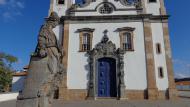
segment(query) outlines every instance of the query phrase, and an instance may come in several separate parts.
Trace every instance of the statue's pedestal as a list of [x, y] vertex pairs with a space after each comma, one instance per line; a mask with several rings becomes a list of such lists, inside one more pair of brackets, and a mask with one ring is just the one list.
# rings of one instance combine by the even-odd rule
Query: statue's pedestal
[[28, 75], [25, 82], [24, 86], [24, 90], [23, 91], [18, 97], [17, 103], [17, 107], [38, 107], [38, 101], [40, 101], [40, 99], [38, 97], [39, 91], [44, 83], [47, 81], [50, 74], [48, 67], [48, 57], [44, 58], [35, 57], [31, 57], [29, 68]]

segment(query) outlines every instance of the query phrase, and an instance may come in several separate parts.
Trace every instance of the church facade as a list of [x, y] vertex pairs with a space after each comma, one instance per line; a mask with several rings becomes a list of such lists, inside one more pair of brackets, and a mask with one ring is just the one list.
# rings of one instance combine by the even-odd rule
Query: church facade
[[58, 90], [59, 98], [65, 100], [110, 99], [124, 99], [128, 100], [151, 99], [175, 99], [177, 95], [175, 87], [172, 65], [172, 61], [168, 25], [168, 17], [164, 4], [164, 0], [86, 0], [82, 1], [64, 0], [51, 0], [49, 13], [54, 12], [58, 13], [58, 14], [61, 19], [61, 23], [54, 30], [58, 39], [64, 50], [64, 54], [63, 63], [66, 71], [64, 77], [64, 79]]

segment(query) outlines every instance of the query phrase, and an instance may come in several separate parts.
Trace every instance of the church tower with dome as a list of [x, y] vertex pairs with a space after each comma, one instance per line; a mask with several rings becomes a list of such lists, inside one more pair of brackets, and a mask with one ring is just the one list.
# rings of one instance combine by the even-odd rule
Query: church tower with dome
[[64, 50], [64, 56], [62, 60], [66, 71], [64, 75], [62, 83], [59, 88], [58, 93], [59, 100], [85, 100], [89, 99], [93, 100], [102, 99], [136, 100], [149, 99], [149, 100], [164, 99], [175, 99], [177, 95], [177, 92], [175, 88], [170, 42], [168, 27], [168, 17], [164, 4], [164, 0], [51, 0], [49, 13], [56, 12], [61, 19], [60, 23], [54, 30], [54, 31], [59, 42], [62, 46]]

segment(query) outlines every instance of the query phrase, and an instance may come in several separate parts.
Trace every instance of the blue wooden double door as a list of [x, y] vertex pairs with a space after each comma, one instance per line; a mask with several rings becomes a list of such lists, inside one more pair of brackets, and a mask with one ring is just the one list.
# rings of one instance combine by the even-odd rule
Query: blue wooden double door
[[117, 92], [116, 77], [116, 60], [112, 58], [102, 58], [98, 60], [98, 97], [117, 97]]

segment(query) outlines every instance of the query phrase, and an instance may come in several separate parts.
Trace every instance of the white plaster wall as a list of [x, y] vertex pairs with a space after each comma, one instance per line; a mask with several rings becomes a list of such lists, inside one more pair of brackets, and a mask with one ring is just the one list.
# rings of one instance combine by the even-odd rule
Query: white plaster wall
[[12, 83], [12, 87], [11, 91], [14, 92], [18, 92], [22, 90], [23, 90], [24, 86], [24, 82], [26, 78], [26, 76], [16, 76], [14, 77], [13, 78]]
[[[154, 55], [155, 65], [155, 70], [156, 80], [157, 86], [159, 90], [166, 90], [168, 87], [168, 80], [167, 69], [165, 55], [165, 48], [163, 36], [163, 31], [162, 24], [160, 23], [151, 23], [152, 30], [153, 40]], [[164, 74], [164, 78], [159, 78], [158, 71], [158, 67], [163, 67]], [[156, 43], [160, 43], [161, 45], [162, 52], [161, 54], [157, 54], [156, 51]]]
[[144, 39], [144, 35], [143, 24], [136, 24], [135, 28], [136, 28], [135, 32], [134, 33], [134, 52], [127, 52], [125, 56], [125, 78], [126, 88], [129, 89], [139, 90], [143, 90], [147, 88], [147, 80], [146, 63], [145, 52]]
[[53, 30], [59, 43], [60, 45], [62, 41], [63, 29], [63, 25], [59, 24], [61, 25], [56, 26]]
[[80, 34], [76, 33], [77, 29], [84, 28], [93, 28], [95, 29], [93, 39], [93, 48], [101, 39], [103, 35], [103, 32], [106, 28], [109, 32], [108, 35], [111, 41], [117, 45], [115, 46], [119, 49], [120, 45], [119, 33], [114, 31], [118, 28], [125, 27], [132, 27], [136, 28], [134, 32], [134, 43], [135, 51], [133, 52], [127, 52], [125, 56], [125, 80], [126, 88], [129, 89], [133, 89], [140, 90], [145, 89], [147, 88], [146, 69], [145, 60], [144, 41], [143, 30], [143, 26], [142, 22], [124, 22], [122, 23], [92, 23], [70, 24], [69, 29], [69, 37], [68, 64], [68, 68], [67, 73], [68, 71], [68, 76], [67, 85], [69, 89], [85, 89], [87, 88], [88, 76], [88, 67], [87, 56], [85, 56], [85, 53], [81, 53], [77, 51], [79, 51], [79, 35]]

